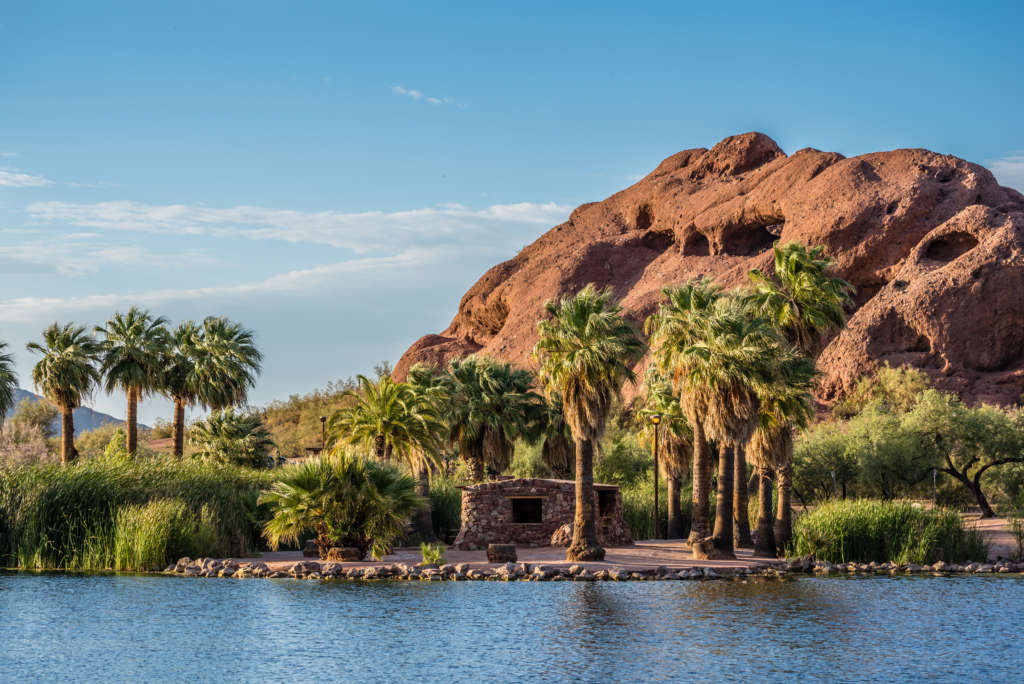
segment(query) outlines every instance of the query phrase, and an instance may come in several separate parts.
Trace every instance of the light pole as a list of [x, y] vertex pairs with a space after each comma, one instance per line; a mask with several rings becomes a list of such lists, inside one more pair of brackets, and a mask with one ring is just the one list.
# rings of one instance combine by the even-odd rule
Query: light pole
[[659, 465], [658, 442], [659, 432], [658, 428], [662, 418], [661, 414], [651, 414], [650, 421], [654, 427], [653, 453], [654, 467], [653, 478], [654, 500], [653, 519], [654, 525], [653, 538], [656, 539], [660, 538], [659, 530], [660, 526], [659, 515], [659, 502], [658, 479]]
[[322, 431], [321, 454], [325, 453], [326, 447], [326, 426], [327, 416], [320, 416], [320, 419]]

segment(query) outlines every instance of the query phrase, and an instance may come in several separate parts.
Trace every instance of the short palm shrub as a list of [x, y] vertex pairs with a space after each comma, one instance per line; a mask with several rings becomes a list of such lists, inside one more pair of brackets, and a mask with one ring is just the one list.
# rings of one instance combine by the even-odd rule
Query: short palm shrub
[[129, 458], [84, 459], [69, 465], [36, 465], [0, 468], [0, 565], [30, 569], [107, 570], [156, 570], [182, 555], [199, 556], [245, 556], [257, 550], [259, 539], [257, 497], [270, 477], [264, 472], [222, 464], [161, 457], [151, 459]]
[[255, 413], [238, 412], [230, 408], [212, 413], [206, 421], [197, 424], [191, 429], [190, 438], [194, 456], [207, 460], [256, 467], [266, 467], [272, 464], [271, 450], [274, 446], [272, 438], [263, 423], [262, 417]]
[[443, 544], [431, 544], [424, 542], [421, 545], [422, 564], [427, 565], [440, 565], [447, 562], [444, 556], [446, 548]]
[[270, 505], [271, 517], [264, 527], [264, 534], [271, 548], [276, 548], [283, 542], [298, 543], [302, 535], [313, 532], [321, 559], [326, 557], [328, 549], [335, 546], [358, 548], [364, 559], [369, 551], [378, 560], [389, 552], [394, 541], [402, 536], [411, 515], [427, 504], [416, 492], [414, 479], [391, 465], [344, 452], [336, 452], [288, 467], [281, 471], [270, 488], [261, 495], [260, 502]]
[[946, 509], [926, 509], [906, 501], [888, 501], [861, 499], [826, 503], [799, 517], [795, 525], [791, 551], [795, 555], [811, 555], [818, 559], [833, 562], [861, 562], [932, 563], [938, 561], [955, 562], [986, 559], [987, 550], [979, 532], [965, 527], [959, 513]]

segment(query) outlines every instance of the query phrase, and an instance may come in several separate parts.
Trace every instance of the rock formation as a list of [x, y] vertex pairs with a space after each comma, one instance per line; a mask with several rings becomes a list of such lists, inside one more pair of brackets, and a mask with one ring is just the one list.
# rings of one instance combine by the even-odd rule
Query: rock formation
[[999, 185], [987, 169], [955, 157], [918, 149], [902, 149], [853, 157], [807, 148], [788, 156], [770, 138], [757, 132], [727, 138], [712, 148], [684, 150], [668, 158], [643, 180], [603, 201], [585, 204], [511, 259], [491, 268], [462, 298], [455, 318], [445, 332], [420, 338], [395, 366], [399, 378], [418, 360], [442, 364], [455, 357], [477, 352], [535, 369], [531, 354], [545, 300], [576, 291], [588, 283], [613, 286], [632, 319], [639, 323], [658, 306], [662, 286], [705, 275], [728, 287], [744, 284], [750, 268], [771, 268], [771, 245], [778, 240], [820, 245], [837, 261], [837, 273], [855, 285], [857, 292], [847, 327], [830, 341], [822, 354], [820, 399], [829, 402], [849, 390], [858, 378], [884, 363], [913, 365], [926, 371], [941, 388], [957, 391], [969, 401], [1015, 402], [1024, 390], [1024, 194]]

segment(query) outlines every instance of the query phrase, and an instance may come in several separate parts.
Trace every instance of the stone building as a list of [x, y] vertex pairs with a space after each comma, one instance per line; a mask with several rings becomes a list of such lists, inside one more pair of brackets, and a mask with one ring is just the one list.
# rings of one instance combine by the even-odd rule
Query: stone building
[[[564, 480], [521, 478], [509, 478], [462, 487], [462, 526], [452, 547], [460, 549], [481, 549], [492, 543], [513, 544], [520, 546], [550, 546], [553, 533], [562, 526], [573, 522], [575, 511], [574, 481]], [[622, 504], [621, 493], [616, 485], [594, 484], [598, 516], [598, 536], [604, 546], [616, 546], [633, 544], [632, 535], [622, 516]]]

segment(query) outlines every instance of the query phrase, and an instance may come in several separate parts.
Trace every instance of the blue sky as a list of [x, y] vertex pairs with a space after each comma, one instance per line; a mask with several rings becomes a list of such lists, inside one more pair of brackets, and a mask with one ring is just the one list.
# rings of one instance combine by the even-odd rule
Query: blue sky
[[[731, 134], [759, 129], [790, 152], [809, 145], [850, 155], [898, 147], [925, 147], [988, 165], [1003, 183], [1024, 189], [1024, 52], [1018, 36], [1024, 17], [1022, 3], [860, 3], [845, 9], [830, 3], [558, 3], [231, 3], [6, 3], [0, 18], [0, 339], [11, 343], [25, 388], [33, 360], [23, 346], [53, 319], [94, 324], [135, 302], [176, 320], [224, 313], [254, 328], [267, 356], [265, 373], [252, 396], [255, 405], [299, 393], [397, 358], [419, 335], [446, 327], [462, 294], [482, 272], [566, 218], [573, 207], [623, 189], [679, 149], [710, 145]], [[166, 402], [151, 399], [139, 411], [144, 421], [170, 415]], [[122, 416], [122, 397], [95, 395], [92, 405]]]

